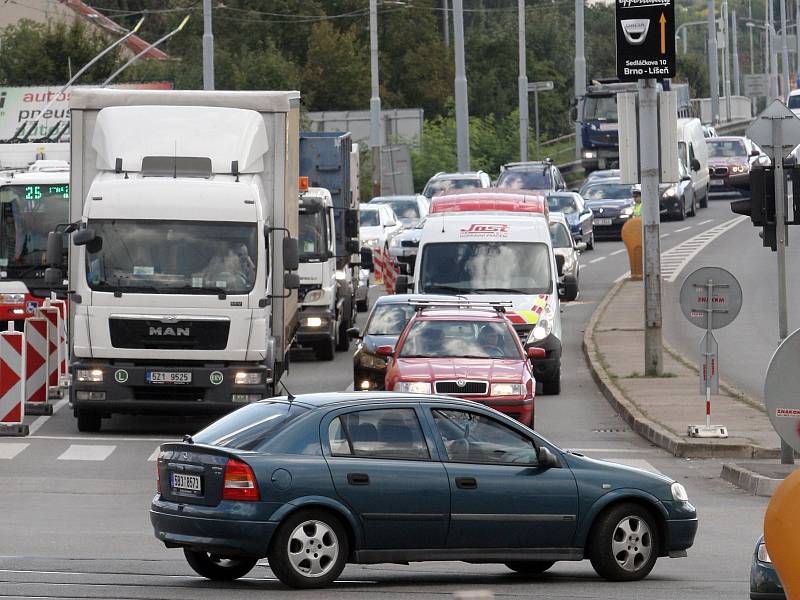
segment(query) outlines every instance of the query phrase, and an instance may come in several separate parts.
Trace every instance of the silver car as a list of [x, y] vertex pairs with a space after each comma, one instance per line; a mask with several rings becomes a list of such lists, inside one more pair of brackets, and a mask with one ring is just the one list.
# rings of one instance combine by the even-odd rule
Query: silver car
[[580, 270], [579, 257], [580, 253], [586, 250], [586, 243], [574, 243], [563, 213], [550, 213], [550, 231], [553, 248], [559, 270], [559, 296], [566, 301], [572, 301], [577, 298], [579, 291], [579, 276]]

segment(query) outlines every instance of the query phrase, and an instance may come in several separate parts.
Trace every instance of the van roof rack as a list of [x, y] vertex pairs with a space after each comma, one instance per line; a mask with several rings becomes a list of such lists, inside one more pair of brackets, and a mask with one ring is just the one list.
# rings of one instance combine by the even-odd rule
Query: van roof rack
[[450, 300], [437, 300], [409, 299], [408, 303], [414, 307], [417, 312], [427, 309], [443, 309], [448, 308], [465, 309], [492, 310], [503, 314], [507, 308], [511, 308], [514, 304], [510, 301], [477, 301], [461, 298]]

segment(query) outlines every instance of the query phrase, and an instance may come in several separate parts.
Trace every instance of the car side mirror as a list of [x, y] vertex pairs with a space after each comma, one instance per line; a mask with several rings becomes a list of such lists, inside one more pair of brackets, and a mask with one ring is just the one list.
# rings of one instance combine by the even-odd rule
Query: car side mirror
[[543, 446], [538, 449], [538, 466], [541, 468], [560, 468], [560, 463], [557, 457], [546, 447]]
[[754, 149], [750, 152], [750, 155], [748, 155], [752, 157], [756, 157], [760, 156], [760, 154], [758, 150]]
[[347, 335], [349, 339], [361, 339], [362, 335], [360, 329], [357, 327], [351, 327], [346, 330]]
[[397, 275], [395, 282], [395, 294], [409, 294], [410, 282], [409, 277], [406, 275]]
[[693, 171], [700, 171], [701, 167], [700, 163], [698, 159], [694, 158], [695, 159], [692, 159], [690, 164]]
[[376, 352], [379, 356], [389, 357], [394, 354], [394, 347], [390, 345], [383, 345], [377, 347]]
[[358, 254], [360, 247], [360, 243], [358, 239], [350, 239], [345, 242], [345, 250], [348, 255]]
[[561, 277], [563, 274], [563, 269], [565, 261], [565, 257], [562, 255], [556, 255], [555, 257], [558, 276]]
[[527, 357], [531, 359], [542, 359], [546, 358], [546, 351], [544, 348], [532, 346], [527, 348], [526, 353], [527, 351]]
[[581, 253], [587, 250], [587, 244], [584, 242], [580, 242], [575, 244], [575, 248], [577, 252]]

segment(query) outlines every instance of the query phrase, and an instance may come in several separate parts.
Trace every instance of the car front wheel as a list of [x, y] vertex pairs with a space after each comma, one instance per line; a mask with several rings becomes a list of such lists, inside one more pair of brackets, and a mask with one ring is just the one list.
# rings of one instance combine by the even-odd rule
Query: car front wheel
[[269, 566], [279, 580], [290, 587], [307, 589], [325, 587], [334, 581], [344, 569], [349, 551], [347, 534], [338, 519], [326, 512], [317, 510], [296, 512], [283, 522], [277, 531], [269, 553]]
[[184, 549], [185, 558], [192, 569], [200, 575], [208, 579], [218, 581], [232, 581], [244, 576], [251, 571], [257, 562], [256, 558], [239, 557], [229, 558], [201, 551], [196, 551], [188, 549]]
[[589, 544], [589, 555], [593, 567], [600, 577], [613, 581], [632, 581], [642, 579], [648, 575], [654, 566], [658, 556], [659, 540], [659, 532], [653, 519], [647, 510], [637, 504], [623, 504], [613, 508], [601, 516], [593, 527]]

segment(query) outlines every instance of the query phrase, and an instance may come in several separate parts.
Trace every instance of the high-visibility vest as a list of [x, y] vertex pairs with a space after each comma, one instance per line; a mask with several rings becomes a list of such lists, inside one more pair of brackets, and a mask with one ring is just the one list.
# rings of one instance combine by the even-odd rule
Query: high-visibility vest
[[634, 205], [634, 209], [633, 214], [634, 216], [639, 217], [641, 216], [641, 203], [638, 203]]

